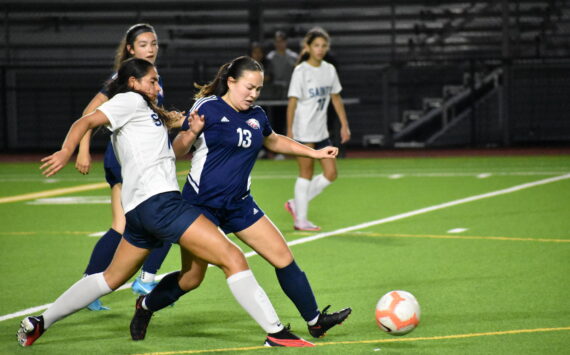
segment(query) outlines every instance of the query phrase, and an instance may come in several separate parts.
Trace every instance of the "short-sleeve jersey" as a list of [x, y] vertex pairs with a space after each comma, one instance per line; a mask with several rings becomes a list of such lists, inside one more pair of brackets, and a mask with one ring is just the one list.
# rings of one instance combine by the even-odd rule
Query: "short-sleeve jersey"
[[[273, 132], [264, 110], [258, 106], [253, 106], [249, 110], [238, 112], [228, 105], [220, 96], [210, 96], [197, 100], [189, 112], [197, 110], [198, 114], [205, 116], [205, 124], [202, 132], [195, 142], [191, 168], [187, 180], [198, 196], [197, 204], [203, 205], [214, 208], [232, 208], [236, 202], [248, 196], [251, 182], [250, 175], [258, 154], [263, 145], [264, 138]], [[181, 129], [188, 129], [187, 120]]]
[[125, 214], [150, 197], [159, 193], [171, 191], [179, 191], [179, 186], [176, 178], [175, 157], [169, 139], [167, 129], [140, 94], [133, 92], [119, 93], [97, 108], [110, 120], [109, 128], [112, 132], [111, 139], [115, 153], [122, 168], [123, 182], [121, 199]]
[[329, 137], [329, 133], [327, 127], [327, 110], [330, 100], [330, 95], [340, 93], [342, 89], [335, 67], [326, 61], [322, 61], [320, 67], [314, 67], [305, 61], [295, 67], [291, 80], [288, 93], [288, 97], [295, 97], [298, 99], [293, 122], [293, 138], [304, 143], [310, 143], [319, 142]]

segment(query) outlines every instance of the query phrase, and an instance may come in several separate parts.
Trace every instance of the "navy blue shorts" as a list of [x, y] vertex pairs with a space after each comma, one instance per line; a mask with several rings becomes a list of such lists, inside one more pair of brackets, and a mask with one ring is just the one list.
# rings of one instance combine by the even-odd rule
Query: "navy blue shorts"
[[179, 239], [188, 228], [200, 215], [201, 211], [182, 199], [182, 197], [179, 191], [174, 191], [157, 194], [151, 197], [126, 214], [126, 227], [123, 237], [130, 243], [138, 247], [149, 249], [161, 247], [165, 243], [178, 243]]
[[105, 151], [104, 160], [104, 167], [106, 180], [109, 184], [112, 188], [115, 184], [123, 182], [121, 172], [121, 167], [115, 155], [111, 141], [109, 141]]
[[233, 202], [231, 207], [225, 208], [214, 208], [197, 203], [198, 197], [191, 185], [186, 182], [183, 189], [182, 194], [183, 198], [195, 207], [199, 208], [204, 215], [213, 223], [218, 226], [227, 234], [241, 231], [249, 227], [255, 223], [265, 215], [256, 203], [250, 194], [239, 200]]
[[314, 149], [317, 150], [321, 149], [328, 146], [333, 146], [332, 142], [331, 142], [330, 138], [327, 138], [319, 142], [306, 142], [298, 141], [299, 143], [306, 144], [315, 144]]

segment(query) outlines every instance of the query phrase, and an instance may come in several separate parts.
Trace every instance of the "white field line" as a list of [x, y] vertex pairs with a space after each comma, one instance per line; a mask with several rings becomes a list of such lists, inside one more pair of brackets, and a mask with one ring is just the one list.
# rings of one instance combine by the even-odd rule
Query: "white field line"
[[[298, 239], [287, 243], [290, 246], [302, 244], [325, 238], [332, 236], [391, 222], [427, 213], [438, 210], [480, 200], [507, 194], [538, 186], [547, 184], [567, 179], [570, 179], [570, 174], [567, 174], [559, 176], [540, 180], [515, 186], [508, 188], [465, 198], [452, 201], [404, 213], [377, 220], [359, 224], [329, 232], [320, 233], [312, 236]], [[13, 313], [0, 316], [0, 322], [17, 317], [38, 312], [49, 307], [52, 304], [47, 304], [42, 306], [38, 306], [26, 309]], [[131, 287], [131, 283], [127, 283], [117, 290], [127, 289]], [[252, 251], [245, 254], [248, 258], [257, 254], [256, 252]], [[167, 272], [157, 277], [159, 279], [165, 276]]]

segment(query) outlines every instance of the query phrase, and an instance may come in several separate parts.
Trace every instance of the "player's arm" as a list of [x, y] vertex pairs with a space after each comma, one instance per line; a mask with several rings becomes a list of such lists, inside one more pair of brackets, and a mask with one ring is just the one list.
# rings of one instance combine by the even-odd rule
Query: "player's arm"
[[340, 135], [341, 133], [341, 143], [343, 144], [349, 141], [351, 136], [344, 104], [340, 95], [341, 94], [331, 94], [331, 100], [340, 122], [341, 126]]
[[[90, 168], [92, 160], [90, 154], [90, 142], [92, 131], [88, 130], [82, 139], [80, 143], [75, 165], [76, 170], [85, 175], [89, 173]], [[105, 102], [108, 101], [108, 97], [100, 92], [93, 97], [93, 98], [84, 110], [83, 112], [83, 116], [93, 112], [98, 107]]]
[[64, 167], [67, 163], [75, 150], [86, 133], [93, 128], [110, 123], [109, 119], [107, 117], [102, 111], [96, 110], [96, 111], [80, 118], [73, 123], [65, 139], [61, 149], [53, 154], [42, 159], [43, 164], [40, 167], [46, 177], [52, 176]]
[[294, 116], [297, 105], [298, 98], [296, 97], [289, 97], [287, 109], [287, 137], [292, 138], [293, 138], [292, 128], [293, 126]]
[[195, 141], [202, 131], [205, 123], [205, 119], [204, 115], [199, 115], [196, 110], [190, 113], [188, 118], [188, 122], [189, 128], [186, 130], [180, 131], [175, 138], [172, 144], [173, 150], [177, 159], [186, 155]]
[[288, 137], [273, 132], [265, 138], [264, 143], [265, 147], [274, 152], [284, 154], [307, 157], [315, 159], [334, 158], [338, 155], [338, 148], [330, 146], [317, 150], [297, 142]]

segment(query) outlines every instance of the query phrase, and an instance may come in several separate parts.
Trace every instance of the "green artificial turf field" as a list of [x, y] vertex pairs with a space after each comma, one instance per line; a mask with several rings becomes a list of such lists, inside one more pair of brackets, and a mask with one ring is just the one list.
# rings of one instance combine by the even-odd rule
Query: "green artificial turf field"
[[[212, 267], [201, 287], [154, 316], [145, 341], [131, 342], [128, 328], [136, 298], [129, 289], [120, 290], [101, 299], [112, 310], [104, 312], [81, 311], [53, 325], [31, 348], [20, 348], [15, 335], [22, 317], [39, 313], [81, 276], [97, 238], [88, 235], [109, 229], [111, 216], [101, 163], [96, 163], [88, 177], [76, 173], [71, 164], [51, 180], [41, 177], [36, 163], [0, 164], [0, 240], [0, 354], [121, 354], [266, 353], [271, 352], [325, 354], [570, 354], [570, 156], [548, 156], [353, 159], [339, 160], [339, 179], [311, 203], [310, 219], [324, 229], [317, 233], [296, 233], [282, 203], [292, 197], [296, 168], [294, 160], [258, 162], [253, 173], [252, 195], [293, 246], [293, 253], [310, 280], [321, 308], [332, 303], [331, 311], [350, 306], [354, 312], [343, 325], [333, 329], [311, 349], [263, 349], [264, 332], [241, 309], [228, 290], [222, 272]], [[374, 319], [374, 305], [383, 294], [396, 288], [415, 294], [423, 310], [419, 328], [402, 337], [393, 337], [379, 330]], [[283, 323], [290, 323], [294, 332], [310, 341], [304, 322], [278, 285], [273, 268], [255, 254], [247, 258], [257, 278], [270, 297]], [[179, 267], [179, 250], [174, 246], [158, 274], [174, 271]], [[181, 185], [189, 163], [178, 162]], [[246, 254], [251, 250], [240, 244]]]

